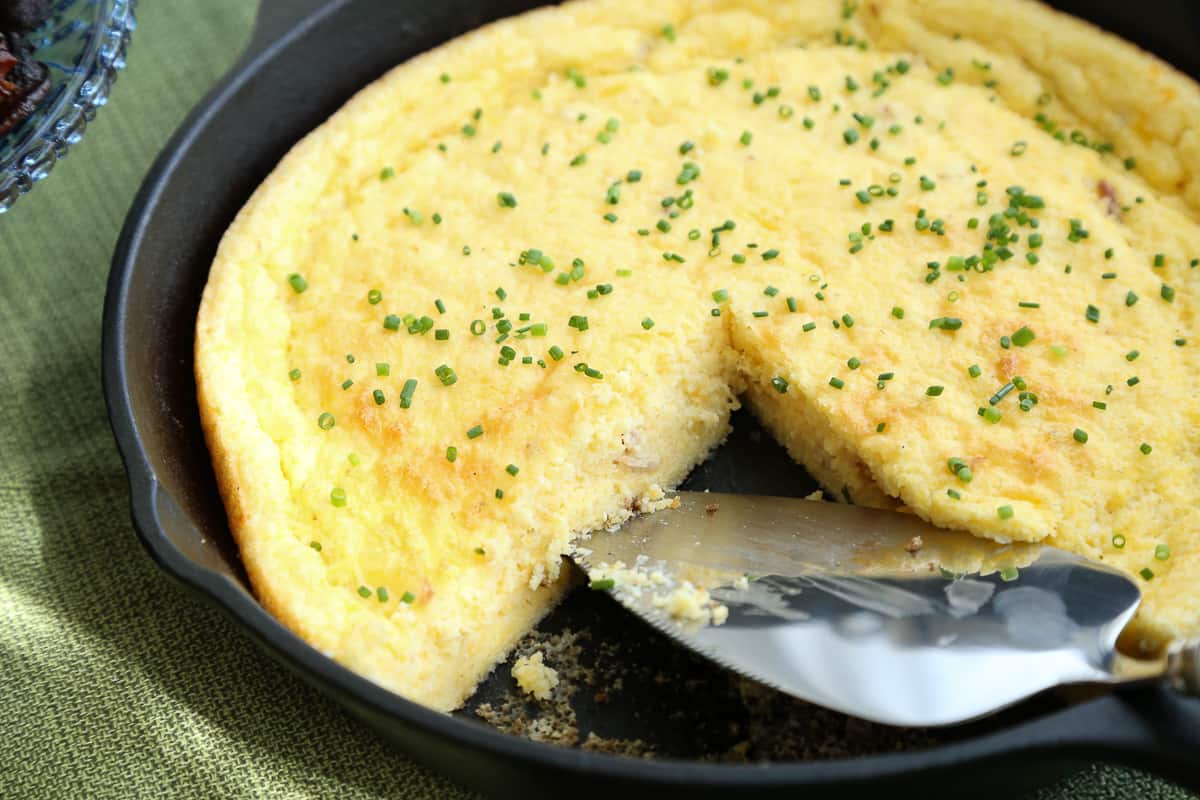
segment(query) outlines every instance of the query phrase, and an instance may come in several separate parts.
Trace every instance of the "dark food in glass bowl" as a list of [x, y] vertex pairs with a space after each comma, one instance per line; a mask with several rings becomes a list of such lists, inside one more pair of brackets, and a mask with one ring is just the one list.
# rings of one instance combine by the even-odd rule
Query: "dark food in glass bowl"
[[21, 35], [40, 26], [49, 15], [48, 0], [0, 0], [0, 135], [14, 128], [31, 114], [48, 93], [51, 83], [48, 67], [32, 58], [33, 49]]

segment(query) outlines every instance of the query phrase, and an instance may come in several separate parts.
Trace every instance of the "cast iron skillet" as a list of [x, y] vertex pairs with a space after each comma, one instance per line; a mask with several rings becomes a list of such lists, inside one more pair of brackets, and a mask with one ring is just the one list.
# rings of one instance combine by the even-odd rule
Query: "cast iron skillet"
[[[1099, 758], [1147, 768], [1200, 788], [1200, 700], [1187, 700], [1155, 687], [1119, 692], [1072, 705], [1044, 699], [1025, 704], [989, 722], [961, 729], [938, 747], [849, 759], [734, 766], [679, 760], [649, 762], [533, 743], [498, 732], [468, 717], [437, 714], [388, 692], [322, 656], [275, 621], [253, 598], [232, 544], [198, 421], [192, 374], [193, 325], [202, 288], [219, 238], [245, 200], [294, 142], [336, 110], [351, 94], [393, 66], [470, 29], [537, 4], [530, 0], [442, 0], [264, 0], [252, 43], [241, 60], [180, 127], [154, 165], [132, 206], [114, 256], [103, 320], [103, 376], [111, 423], [129, 475], [133, 521], [142, 542], [163, 569], [222, 609], [267, 653], [351, 710], [410, 755], [473, 788], [500, 795], [586, 795], [655, 788], [708, 796], [734, 791], [773, 795], [803, 791], [810, 797], [832, 796], [853, 788], [949, 795], [995, 791], [1007, 798]], [[1057, 3], [1159, 54], [1193, 76], [1200, 75], [1200, 25], [1187, 1], [1080, 3]], [[691, 488], [784, 493], [808, 492], [812, 479], [769, 449], [742, 434], [692, 477]], [[620, 635], [648, 641], [644, 653], [663, 652], [651, 633], [629, 622]], [[633, 714], [608, 722], [638, 735]]]

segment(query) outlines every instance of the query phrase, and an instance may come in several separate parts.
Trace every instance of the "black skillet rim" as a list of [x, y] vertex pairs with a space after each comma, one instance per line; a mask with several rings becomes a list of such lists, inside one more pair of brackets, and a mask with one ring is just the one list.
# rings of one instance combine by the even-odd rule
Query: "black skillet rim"
[[[180, 160], [224, 105], [257, 71], [311, 27], [348, 5], [348, 0], [334, 0], [291, 26], [248, 58], [243, 58], [189, 114], [165, 146], [145, 178], [131, 206], [116, 247], [107, 284], [102, 326], [102, 379], [110, 423], [129, 479], [131, 513], [138, 538], [160, 568], [227, 614], [258, 643], [344, 705], [347, 698], [421, 733], [530, 767], [660, 786], [696, 786], [753, 789], [852, 784], [914, 777], [916, 772], [949, 768], [1001, 757], [1038, 753], [1069, 761], [1104, 757], [1132, 764], [1156, 763], [1146, 727], [1121, 695], [1111, 695], [1029, 720], [1003, 730], [923, 750], [835, 760], [751, 765], [710, 764], [677, 760], [645, 761], [538, 744], [427, 709], [370, 682], [318, 652], [271, 617], [258, 603], [224, 577], [193, 562], [171, 542], [159, 522], [156, 500], [160, 487], [140, 435], [129, 392], [125, 324], [130, 310], [126, 302], [145, 230]], [[1173, 704], [1172, 698], [1154, 690], [1154, 705]], [[1113, 735], [1111, 724], [1132, 724], [1126, 733]], [[255, 37], [264, 33], [261, 19]]]

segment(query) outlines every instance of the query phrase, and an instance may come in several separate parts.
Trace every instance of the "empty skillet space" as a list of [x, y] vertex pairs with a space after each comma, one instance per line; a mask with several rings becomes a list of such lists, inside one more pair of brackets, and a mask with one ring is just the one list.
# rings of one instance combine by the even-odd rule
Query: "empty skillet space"
[[[130, 290], [120, 317], [112, 295], [105, 334], [111, 339], [115, 322], [124, 326], [128, 377], [120, 391], [129, 390], [142, 439], [160, 479], [195, 527], [175, 529], [176, 544], [214, 549], [231, 574], [241, 581], [215, 493], [196, 419], [191, 377], [191, 325], [206, 271], [218, 237], [246, 196], [292, 142], [320, 121], [353, 91], [407, 56], [477, 24], [478, 8], [474, 3], [423, 13], [439, 18], [413, 21], [412, 14], [380, 6], [374, 15], [336, 14], [309, 33], [315, 39], [354, 35], [363, 56], [315, 54], [311, 47], [301, 61], [303, 38], [281, 51], [282, 56], [264, 63], [253, 88], [241, 90], [219, 115], [194, 130], [198, 137], [154, 202], [141, 209], [150, 221], [142, 239], [126, 239], [123, 250], [133, 256], [138, 273], [124, 287]], [[594, 640], [622, 640], [637, 657], [695, 676], [692, 686], [729, 698], [728, 677], [702, 663], [681, 663], [687, 659], [655, 635], [625, 620], [605, 598], [585, 594], [571, 598], [543, 629], [590, 625]], [[689, 488], [780, 493], [797, 493], [799, 485], [791, 482], [796, 468], [768, 442], [751, 442], [756, 426], [738, 417], [733, 442], [694, 474]], [[605, 702], [579, 712], [581, 725], [609, 737], [659, 739], [660, 753], [692, 757], [726, 747], [728, 736], [713, 737], [704, 748], [689, 750], [683, 739], [689, 725], [666, 707], [662, 685], [650, 684], [645, 695], [610, 704], [612, 718], [603, 717]], [[984, 724], [948, 733], [946, 739], [965, 737], [1021, 720], [1055, 706], [1027, 706]], [[499, 699], [508, 676], [500, 669], [471, 703]], [[389, 13], [396, 27], [413, 36], [412, 48], [398, 48], [396, 37], [378, 32], [389, 27]], [[890, 749], [885, 740], [865, 736], [870, 752]], [[683, 690], [675, 694], [681, 704], [695, 704], [696, 693]], [[110, 382], [118, 353], [105, 353]], [[321, 78], [313, 81], [297, 68], [302, 63]], [[511, 14], [516, 8], [495, 8], [487, 17]], [[125, 428], [123, 446], [129, 458], [131, 428]], [[914, 737], [910, 742], [921, 747], [939, 739]], [[849, 731], [857, 726], [845, 718], [832, 715]], [[726, 699], [716, 709], [738, 713]], [[370, 2], [343, 6], [365, 9]], [[437, 30], [450, 19], [453, 29]], [[631, 716], [631, 709], [643, 711], [643, 717]], [[757, 484], [755, 474], [770, 483]], [[721, 723], [719, 712], [709, 722]]]

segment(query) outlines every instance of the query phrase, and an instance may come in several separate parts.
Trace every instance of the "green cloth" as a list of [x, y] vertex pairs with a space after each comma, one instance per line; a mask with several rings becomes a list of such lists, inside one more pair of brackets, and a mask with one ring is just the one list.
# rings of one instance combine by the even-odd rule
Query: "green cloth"
[[[397, 797], [412, 798], [466, 796], [453, 785], [423, 769], [264, 656], [220, 613], [177, 588], [149, 559], [130, 529], [126, 481], [110, 434], [99, 379], [101, 309], [109, 260], [124, 216], [145, 170], [183, 116], [235, 57], [249, 34], [255, 7], [247, 0], [162, 0], [142, 4], [127, 69], [84, 139], [47, 179], [0, 221], [0, 797]], [[1040, 794], [1045, 800], [1121, 797], [1188, 799], [1187, 793], [1124, 768], [1094, 768]]]

